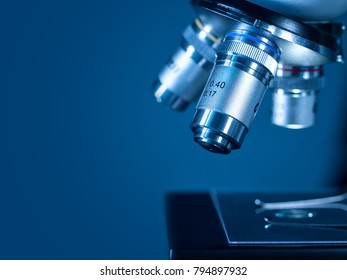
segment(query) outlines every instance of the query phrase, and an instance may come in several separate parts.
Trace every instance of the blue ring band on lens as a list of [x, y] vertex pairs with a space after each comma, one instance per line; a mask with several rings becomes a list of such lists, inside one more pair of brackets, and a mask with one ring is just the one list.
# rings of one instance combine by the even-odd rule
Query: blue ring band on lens
[[276, 56], [280, 56], [279, 51], [270, 45], [260, 39], [259, 39], [248, 34], [243, 33], [239, 33], [231, 32], [227, 34], [226, 34], [225, 38], [235, 36], [242, 36], [254, 41], [255, 42], [260, 43], [264, 45], [272, 51]]

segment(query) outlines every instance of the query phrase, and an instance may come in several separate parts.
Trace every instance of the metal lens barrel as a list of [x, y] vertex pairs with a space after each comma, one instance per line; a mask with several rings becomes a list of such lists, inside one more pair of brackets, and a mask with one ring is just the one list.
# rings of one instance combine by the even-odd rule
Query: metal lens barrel
[[157, 101], [168, 105], [173, 109], [180, 111], [184, 110], [190, 103], [198, 97], [207, 80], [214, 63], [216, 55], [215, 48], [219, 43], [218, 38], [213, 34], [208, 26], [204, 26], [198, 18], [192, 24], [187, 27], [183, 34], [181, 43], [179, 47], [172, 57], [160, 73], [158, 78], [153, 85], [154, 93]]
[[234, 30], [226, 35], [217, 53], [217, 58], [213, 69], [201, 96], [191, 125], [195, 141], [208, 151], [225, 154], [229, 153], [232, 149], [236, 149], [240, 148], [244, 139], [257, 112], [269, 83], [276, 72], [280, 55], [280, 50], [271, 40], [264, 36], [247, 30]]
[[292, 67], [284, 65], [280, 65], [275, 78], [271, 81], [270, 86], [272, 93], [272, 122], [273, 124], [287, 128], [296, 129], [306, 128], [314, 125], [316, 109], [316, 97], [320, 89], [324, 87], [325, 78], [324, 80], [323, 66], [303, 67]]

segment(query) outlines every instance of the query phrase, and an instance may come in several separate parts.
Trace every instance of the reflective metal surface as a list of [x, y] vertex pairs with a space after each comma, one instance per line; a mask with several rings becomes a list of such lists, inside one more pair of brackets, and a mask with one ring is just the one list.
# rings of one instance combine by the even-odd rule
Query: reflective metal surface
[[[210, 25], [216, 30], [232, 26], [239, 29], [242, 25], [255, 27], [274, 35], [274, 41], [281, 50], [282, 54], [281, 60], [283, 64], [310, 66], [320, 65], [338, 60], [339, 53], [335, 34], [323, 32], [315, 27], [288, 17], [247, 1], [229, 0], [221, 0], [217, 1], [209, 0], [192, 0], [193, 5], [204, 22]], [[342, 27], [340, 25], [340, 33]]]
[[219, 40], [212, 32], [208, 26], [204, 26], [198, 18], [190, 25], [189, 25], [183, 33], [183, 37], [180, 46], [172, 57], [160, 73], [158, 78], [153, 85], [154, 93], [156, 100], [160, 103], [166, 104], [173, 109], [180, 111], [184, 110], [201, 92], [212, 68], [215, 57], [215, 47], [219, 44]]
[[272, 96], [272, 123], [279, 126], [294, 129], [306, 128], [314, 125], [315, 115], [317, 109], [316, 98], [319, 91], [324, 85], [323, 66], [311, 67], [293, 67], [280, 65], [275, 78], [273, 80], [270, 85]]
[[[341, 33], [344, 29], [343, 24], [332, 22], [304, 22], [248, 1], [230, 0], [191, 0], [192, 5], [199, 18], [186, 29], [179, 49], [161, 73], [154, 86], [157, 101], [167, 104], [177, 110], [183, 110], [201, 94], [193, 120], [190, 126], [194, 134], [194, 140], [205, 149], [212, 152], [226, 154], [232, 150], [240, 148], [262, 101], [265, 92], [270, 84], [273, 99], [272, 122], [277, 125], [288, 128], [305, 128], [313, 125], [316, 111], [316, 96], [324, 84], [322, 65], [333, 62], [343, 62]], [[282, 65], [277, 71], [278, 63]], [[220, 45], [220, 38], [224, 39]]]
[[191, 128], [194, 134], [194, 140], [204, 148], [212, 152], [227, 154], [233, 149], [240, 148], [244, 138], [258, 110], [264, 94], [271, 79], [275, 73], [280, 55], [279, 49], [269, 39], [248, 31], [242, 30], [234, 30], [228, 33], [218, 51], [215, 65], [197, 106], [197, 111], [192, 121]]
[[209, 151], [216, 153], [220, 153], [225, 154], [229, 153], [232, 149], [236, 149], [240, 148], [243, 141], [248, 130], [247, 130], [246, 126], [236, 119], [225, 114], [219, 112], [215, 110], [205, 109], [198, 109], [195, 114], [194, 118], [195, 122], [192, 124], [191, 128], [194, 133], [194, 140], [204, 148]]

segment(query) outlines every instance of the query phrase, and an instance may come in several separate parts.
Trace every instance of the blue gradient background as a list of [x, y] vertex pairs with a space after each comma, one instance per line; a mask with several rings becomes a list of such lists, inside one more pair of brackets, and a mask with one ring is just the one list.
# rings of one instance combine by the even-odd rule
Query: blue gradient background
[[194, 110], [193, 105], [185, 113], [176, 113], [161, 105], [156, 104], [150, 87], [158, 72], [179, 43], [182, 30], [193, 18], [194, 14], [187, 1], [105, 1], [8, 1], [0, 6], [1, 46], [0, 161], [0, 259], [165, 259], [169, 257], [165, 226], [164, 195], [171, 191], [197, 191], [215, 188], [237, 192], [243, 191], [278, 192], [315, 192], [332, 190], [344, 161], [341, 151], [345, 151], [344, 135], [347, 65], [330, 65], [326, 67], [328, 83], [320, 95], [316, 127], [301, 131], [290, 131], [272, 126], [269, 121], [269, 96], [267, 96], [242, 149], [227, 156], [211, 154], [203, 150], [193, 142], [189, 126]]

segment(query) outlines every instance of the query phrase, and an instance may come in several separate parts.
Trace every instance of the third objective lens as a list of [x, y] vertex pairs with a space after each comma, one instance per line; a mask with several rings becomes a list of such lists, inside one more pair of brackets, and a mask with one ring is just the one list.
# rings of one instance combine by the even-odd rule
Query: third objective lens
[[297, 67], [283, 65], [279, 65], [276, 76], [271, 82], [270, 87], [272, 94], [272, 123], [279, 126], [292, 129], [298, 129], [310, 127], [314, 124], [316, 109], [316, 97], [319, 91], [324, 85], [325, 80], [324, 79], [323, 66], [301, 67]]
[[274, 43], [266, 37], [250, 31], [242, 30], [235, 30], [226, 35], [217, 53], [217, 58], [211, 74], [204, 89], [196, 109], [195, 115], [191, 124], [191, 128], [194, 134], [194, 140], [204, 148], [212, 152], [226, 154], [232, 150], [240, 148], [244, 139], [257, 112], [265, 92], [272, 78], [276, 72], [280, 55], [280, 51]]

